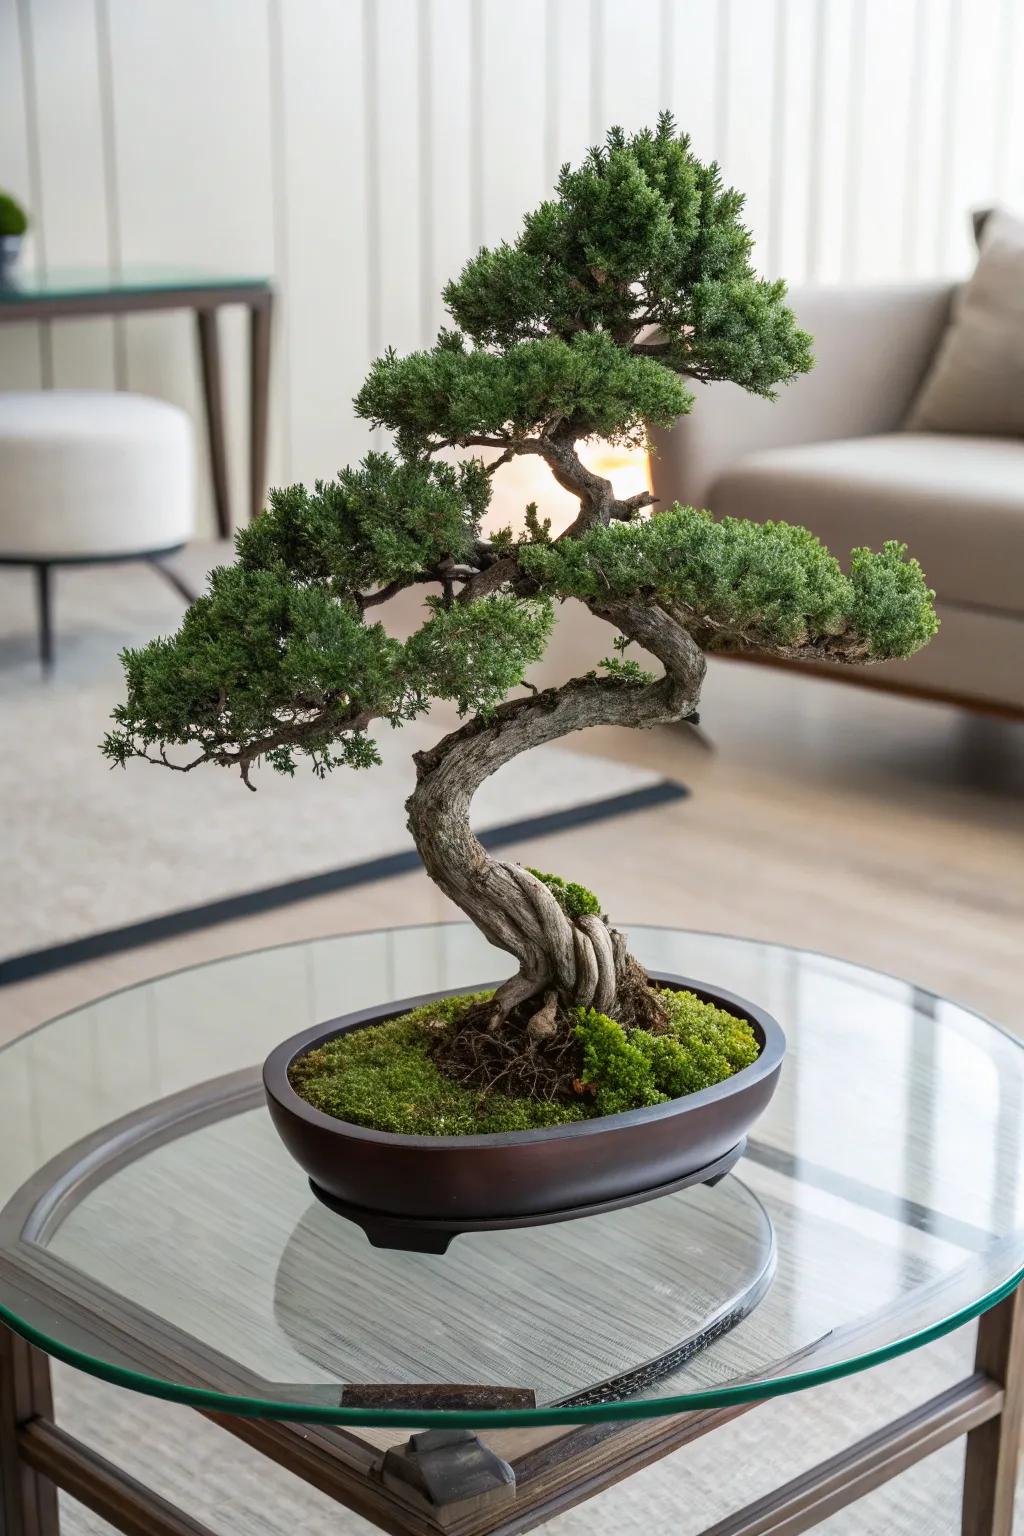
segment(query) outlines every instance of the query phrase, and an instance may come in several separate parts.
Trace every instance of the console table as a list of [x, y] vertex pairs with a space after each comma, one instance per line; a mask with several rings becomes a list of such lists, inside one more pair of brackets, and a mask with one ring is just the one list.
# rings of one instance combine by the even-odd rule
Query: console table
[[219, 538], [230, 538], [232, 527], [229, 493], [218, 311], [226, 305], [244, 305], [250, 315], [250, 449], [249, 514], [254, 517], [262, 510], [266, 481], [273, 287], [270, 277], [229, 275], [203, 271], [155, 267], [127, 267], [117, 272], [103, 269], [17, 274], [12, 282], [0, 285], [0, 323], [101, 315], [116, 316], [149, 311], [186, 309], [194, 311], [202, 376], [213, 491]]

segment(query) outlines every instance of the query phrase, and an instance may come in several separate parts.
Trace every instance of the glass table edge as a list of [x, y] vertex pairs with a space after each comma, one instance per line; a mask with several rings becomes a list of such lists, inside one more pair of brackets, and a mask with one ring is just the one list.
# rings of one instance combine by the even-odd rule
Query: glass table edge
[[[99, 994], [34, 1025], [0, 1046], [0, 1058], [41, 1031], [112, 999], [188, 973], [197, 972], [259, 954], [267, 954], [351, 938], [367, 938], [383, 934], [421, 932], [430, 929], [472, 929], [476, 925], [465, 919], [443, 920], [356, 929], [285, 941], [209, 958], [193, 965], [183, 965]], [[948, 1003], [1024, 1050], [1024, 1037], [976, 1009], [932, 990], [904, 976], [821, 950], [712, 929], [682, 928], [675, 924], [633, 923], [618, 918], [617, 923], [628, 932], [634, 929], [655, 932], [670, 932], [690, 937], [730, 941], [848, 967], [857, 972], [908, 987], [933, 1000]]]
[[302, 1405], [291, 1402], [242, 1397], [197, 1387], [181, 1386], [85, 1356], [49, 1337], [0, 1305], [0, 1322], [52, 1358], [111, 1384], [200, 1411], [242, 1417], [352, 1428], [393, 1428], [400, 1429], [467, 1428], [479, 1430], [571, 1425], [651, 1419], [763, 1402], [857, 1374], [930, 1344], [987, 1312], [1011, 1295], [1024, 1280], [1024, 1265], [1007, 1280], [956, 1313], [897, 1340], [836, 1364], [781, 1376], [771, 1381], [759, 1381], [655, 1399], [636, 1399], [582, 1406], [488, 1410], [404, 1410]]
[[[308, 1405], [230, 1395], [207, 1389], [175, 1384], [83, 1355], [36, 1329], [0, 1303], [0, 1322], [54, 1359], [114, 1385], [193, 1408], [238, 1416], [349, 1427], [417, 1429], [438, 1428], [520, 1428], [634, 1420], [754, 1403], [800, 1391], [861, 1372], [922, 1347], [958, 1329], [997, 1305], [1024, 1281], [1024, 1265], [1007, 1280], [947, 1318], [866, 1353], [828, 1366], [796, 1372], [775, 1379], [677, 1395], [662, 1399], [639, 1399], [577, 1407], [463, 1411], [350, 1408]], [[474, 927], [470, 922], [456, 919], [361, 929], [268, 945], [183, 966], [94, 997], [34, 1026], [0, 1048], [0, 1057], [38, 1032], [105, 1001], [179, 975], [242, 959], [249, 955], [380, 934]], [[681, 928], [673, 924], [622, 924], [626, 927], [738, 942], [833, 963], [910, 987], [928, 997], [951, 1001], [903, 977], [822, 951], [715, 930]], [[1010, 1029], [956, 1001], [953, 1005], [1024, 1050], [1024, 1041]]]

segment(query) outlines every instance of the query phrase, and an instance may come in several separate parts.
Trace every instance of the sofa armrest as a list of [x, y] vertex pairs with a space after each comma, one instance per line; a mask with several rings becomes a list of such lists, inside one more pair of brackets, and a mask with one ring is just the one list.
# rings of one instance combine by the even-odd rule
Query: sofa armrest
[[954, 285], [946, 281], [881, 287], [823, 288], [794, 290], [789, 299], [800, 324], [814, 336], [815, 367], [811, 373], [780, 389], [777, 400], [768, 401], [731, 384], [698, 385], [692, 415], [680, 418], [673, 430], [652, 433], [652, 474], [655, 493], [661, 502], [706, 505], [714, 482], [737, 459], [764, 449], [891, 431], [900, 427], [935, 351], [948, 317]]

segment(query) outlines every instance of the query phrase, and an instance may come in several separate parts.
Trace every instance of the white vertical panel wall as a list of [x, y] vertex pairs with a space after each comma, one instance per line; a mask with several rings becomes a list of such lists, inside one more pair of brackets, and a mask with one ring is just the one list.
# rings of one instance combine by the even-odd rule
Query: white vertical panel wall
[[[516, 0], [112, 0], [0, 0], [0, 184], [26, 201], [34, 217], [34, 256], [52, 268], [98, 263], [167, 262], [276, 275], [281, 297], [276, 338], [271, 477], [312, 479], [365, 452], [371, 436], [349, 406], [371, 356], [389, 342], [404, 350], [428, 341], [444, 319], [439, 290], [477, 245], [513, 235], [522, 212], [545, 194], [563, 160], [574, 159], [612, 121], [634, 129], [670, 106], [702, 154], [719, 158], [727, 178], [744, 188], [762, 267], [796, 282], [876, 281], [964, 271], [970, 263], [968, 208], [995, 199], [1024, 207], [1024, 10], [1017, 0]], [[0, 388], [111, 384], [153, 392], [187, 405], [201, 425], [198, 371], [188, 316], [166, 315], [0, 329]], [[234, 494], [240, 511], [245, 475], [245, 335], [239, 316], [224, 328]]]
[[[120, 254], [124, 264], [153, 262], [214, 267], [228, 272], [271, 271], [275, 266], [269, 10], [246, 0], [102, 0], [108, 8]], [[125, 322], [127, 387], [168, 397], [192, 410], [199, 421], [200, 382], [190, 316], [164, 314], [134, 316]], [[246, 459], [243, 429], [246, 391], [241, 367], [227, 370], [230, 470], [237, 503], [243, 491]], [[240, 361], [244, 351], [244, 316], [234, 311], [222, 321], [223, 345]], [[29, 0], [34, 10], [77, 13], [83, 0]], [[276, 455], [271, 472], [279, 476], [284, 468]]]
[[[30, 124], [34, 131], [36, 117], [30, 40], [26, 35], [25, 16], [19, 15], [14, 0], [0, 0], [0, 183], [31, 206], [37, 202], [38, 176], [37, 134], [30, 139]], [[42, 354], [44, 342], [40, 327], [24, 324], [7, 324], [0, 338], [0, 386], [10, 389], [38, 388], [42, 382]], [[38, 237], [33, 233], [32, 243], [38, 250]]]
[[[107, 173], [101, 102], [101, 78], [97, 13], [91, 5], [78, 7], [39, 5], [27, 14], [35, 83], [35, 131], [38, 135], [40, 167], [38, 218], [45, 235], [45, 259], [55, 267], [107, 263], [111, 260]], [[113, 321], [105, 319], [97, 321], [68, 320], [52, 323], [51, 332], [52, 383], [61, 387], [115, 386], [115, 341]]]

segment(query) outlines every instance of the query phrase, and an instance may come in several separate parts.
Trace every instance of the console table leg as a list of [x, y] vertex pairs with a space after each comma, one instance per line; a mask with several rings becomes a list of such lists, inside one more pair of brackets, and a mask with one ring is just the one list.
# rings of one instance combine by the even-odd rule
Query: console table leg
[[273, 301], [272, 294], [268, 293], [250, 311], [250, 519], [257, 517], [263, 509], [266, 490], [266, 476], [270, 394], [270, 359]]
[[230, 538], [232, 529], [228, 477], [221, 358], [217, 308], [198, 308], [196, 314], [211, 472], [218, 532], [220, 539]]
[[48, 1357], [0, 1324], [0, 1536], [59, 1536], [59, 1518], [56, 1486], [46, 1477], [36, 1472], [20, 1458], [18, 1441], [21, 1428], [31, 1420], [39, 1418], [53, 1419], [53, 1408]]
[[1000, 1415], [968, 1433], [963, 1496], [962, 1536], [1012, 1536], [1014, 1498], [1024, 1417], [1024, 1286], [1017, 1290], [980, 1318], [975, 1366], [1003, 1388], [1004, 1400]]

